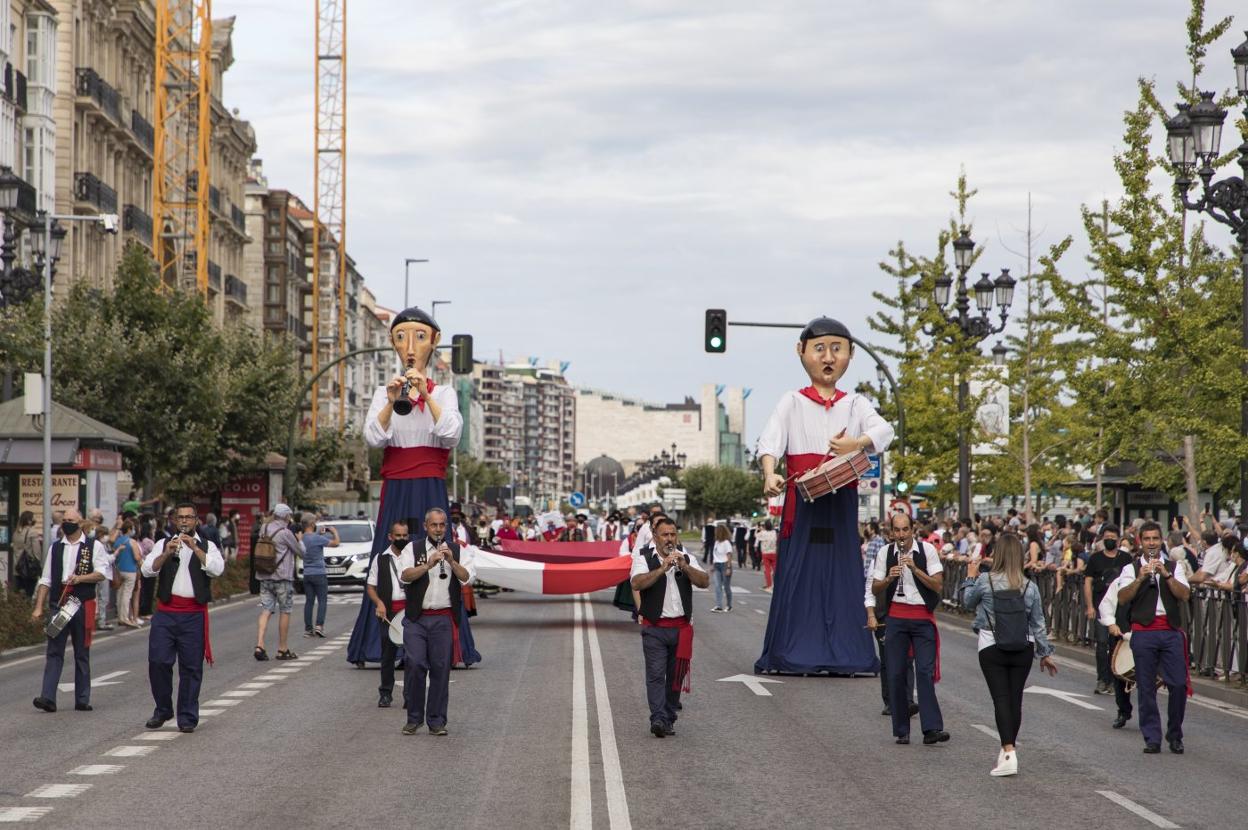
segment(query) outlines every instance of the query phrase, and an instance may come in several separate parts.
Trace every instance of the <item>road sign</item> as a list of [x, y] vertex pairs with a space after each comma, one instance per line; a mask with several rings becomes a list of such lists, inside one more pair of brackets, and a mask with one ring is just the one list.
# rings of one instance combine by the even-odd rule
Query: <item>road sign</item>
[[869, 469], [861, 475], [860, 479], [879, 479], [881, 470], [880, 456], [877, 454], [869, 454], [867, 457], [871, 465]]
[[899, 510], [904, 512], [913, 519], [913, 508], [909, 501], [905, 499], [893, 499], [890, 503], [890, 510], [895, 511]]
[[662, 500], [666, 509], [673, 511], [682, 511], [686, 509], [687, 503], [687, 491], [683, 488], [664, 488], [662, 496]]
[[584, 494], [578, 491], [570, 494], [568, 501], [571, 507], [580, 509], [586, 505], [586, 498]]

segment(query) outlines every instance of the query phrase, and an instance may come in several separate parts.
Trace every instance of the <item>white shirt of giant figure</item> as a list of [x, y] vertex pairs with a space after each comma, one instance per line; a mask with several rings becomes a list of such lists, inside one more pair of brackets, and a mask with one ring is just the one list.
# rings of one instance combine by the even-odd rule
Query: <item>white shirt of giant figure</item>
[[882, 452], [890, 445], [895, 433], [893, 427], [879, 415], [864, 396], [851, 392], [846, 394], [829, 407], [818, 404], [798, 391], [790, 391], [783, 395], [773, 411], [758, 440], [758, 455], [768, 455], [778, 460], [789, 454], [827, 454], [831, 440], [842, 435], [851, 438], [866, 436], [871, 439], [871, 446], [863, 449], [868, 452]]
[[434, 386], [430, 396], [440, 405], [441, 417], [435, 424], [429, 407], [414, 406], [408, 415], [392, 414], [389, 429], [383, 429], [377, 416], [388, 403], [386, 387], [381, 385], [376, 389], [366, 418], [364, 432], [367, 443], [373, 447], [431, 447], [451, 449], [459, 443], [463, 422], [458, 406], [458, 397], [452, 386]]

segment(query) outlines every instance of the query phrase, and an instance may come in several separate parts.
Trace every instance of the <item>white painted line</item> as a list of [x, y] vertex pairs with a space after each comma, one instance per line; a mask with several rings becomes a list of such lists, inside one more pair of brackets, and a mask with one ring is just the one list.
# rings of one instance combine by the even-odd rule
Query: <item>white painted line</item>
[[233, 697], [237, 698], [242, 697], [249, 697], [254, 696], [259, 693], [258, 690], [233, 690], [223, 693], [222, 697]]
[[753, 609], [756, 614], [762, 615], [766, 613], [761, 609]]
[[240, 684], [239, 688], [242, 689], [258, 689], [256, 690], [265, 689], [270, 687], [274, 684], [271, 682], [249, 682]]
[[28, 798], [73, 798], [87, 791], [93, 785], [89, 784], [50, 784], [38, 788], [24, 796]]
[[[52, 807], [8, 807], [0, 809], [0, 822], [10, 823], [35, 821], [51, 812]], [[39, 659], [43, 659], [44, 655], [39, 655]]]
[[274, 674], [292, 674], [301, 671], [304, 667], [286, 667], [270, 670]]
[[584, 606], [591, 663], [593, 669], [595, 698], [609, 822], [610, 830], [631, 830], [631, 823], [614, 729], [613, 718], [593, 610], [589, 600], [585, 597]]
[[134, 737], [131, 740], [138, 741], [155, 741], [157, 742], [174, 740], [180, 736], [181, 732], [148, 731]]
[[[90, 685], [91, 689], [103, 686], [119, 685], [120, 681], [112, 680], [130, 672], [127, 670], [122, 670], [113, 672], [97, 677], [92, 678]], [[74, 682], [58, 683], [58, 689], [63, 692], [69, 692], [74, 690]]]
[[113, 757], [139, 757], [147, 755], [155, 751], [158, 747], [153, 746], [133, 745], [122, 745], [113, 748], [103, 753], [104, 756]]
[[756, 696], [764, 696], [768, 697], [772, 696], [771, 692], [765, 688], [764, 684], [783, 684], [784, 681], [750, 675], [740, 674], [736, 675], [717, 679], [717, 682], [737, 682], [742, 683], [745, 687], [750, 689]]
[[998, 732], [994, 729], [985, 725], [979, 724], [970, 724], [971, 727], [989, 736], [995, 741], [999, 742], [1000, 740]]
[[323, 655], [311, 655], [301, 659], [303, 659], [308, 662], [314, 662], [323, 659]]
[[592, 830], [592, 792], [590, 784], [588, 722], [584, 662], [584, 649], [582, 633], [582, 607], [577, 597], [573, 600], [573, 635], [572, 716], [570, 817], [570, 830]]
[[224, 713], [228, 710], [217, 708], [201, 708], [198, 714], [201, 717], [209, 717], [219, 715]]
[[1025, 688], [1023, 692], [1050, 696], [1087, 710], [1104, 711], [1103, 708], [1079, 699], [1087, 696], [1086, 695], [1063, 691], [1041, 686], [1033, 685]]
[[1113, 791], [1098, 790], [1097, 793], [1160, 828], [1165, 828], [1169, 830], [1177, 830], [1180, 826], [1149, 810], [1129, 799]]
[[77, 767], [68, 773], [74, 775], [94, 776], [99, 775], [110, 775], [119, 772], [125, 768], [124, 765], [98, 764], [90, 764]]
[[255, 680], [262, 681], [276, 681], [285, 679], [288, 675], [286, 674], [267, 674], [256, 677]]
[[216, 699], [202, 704], [206, 708], [217, 707], [236, 706], [244, 701], [237, 699]]

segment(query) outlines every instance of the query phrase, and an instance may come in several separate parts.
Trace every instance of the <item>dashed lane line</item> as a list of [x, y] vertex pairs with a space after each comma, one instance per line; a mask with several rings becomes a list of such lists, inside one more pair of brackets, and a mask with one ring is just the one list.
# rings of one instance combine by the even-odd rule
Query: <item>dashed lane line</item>
[[89, 764], [81, 765], [69, 771], [69, 774], [73, 775], [94, 776], [115, 774], [126, 768], [124, 765], [102, 764]]
[[132, 740], [139, 741], [145, 741], [164, 742], [173, 740], [179, 737], [183, 733], [177, 732], [148, 731], [134, 737]]
[[254, 678], [258, 681], [276, 681], [285, 679], [288, 675], [286, 674], [266, 674]]
[[45, 816], [52, 811], [52, 807], [40, 806], [38, 807], [12, 807], [0, 808], [0, 822], [10, 823], [35, 821]]
[[149, 754], [155, 751], [159, 747], [148, 745], [120, 745], [101, 754], [107, 757], [141, 757]]
[[25, 798], [73, 798], [84, 793], [91, 788], [92, 784], [49, 784], [40, 787], [33, 791], [26, 794]]
[[1098, 794], [1119, 805], [1155, 826], [1164, 830], [1177, 830], [1180, 826], [1125, 797], [1113, 791], [1103, 790], [1097, 790]]
[[222, 693], [222, 697], [232, 697], [236, 698], [251, 697], [256, 695], [260, 692], [257, 690], [233, 690]]
[[1000, 738], [998, 732], [994, 729], [985, 725], [979, 724], [970, 724], [971, 727], [989, 736], [995, 741], [999, 742]]
[[201, 717], [213, 717], [224, 713], [228, 710], [219, 708], [201, 708], [198, 714]]
[[248, 682], [240, 684], [239, 689], [253, 689], [260, 690], [268, 688], [272, 686], [273, 682]]
[[216, 699], [202, 704], [203, 708], [234, 706], [244, 702], [239, 699]]

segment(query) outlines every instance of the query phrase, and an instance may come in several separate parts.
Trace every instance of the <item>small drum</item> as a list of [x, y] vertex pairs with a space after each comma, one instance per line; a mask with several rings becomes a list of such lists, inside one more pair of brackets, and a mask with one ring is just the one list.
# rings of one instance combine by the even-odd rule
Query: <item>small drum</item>
[[811, 502], [820, 497], [832, 493], [856, 481], [871, 468], [871, 462], [863, 451], [854, 451], [845, 455], [831, 458], [798, 478], [796, 482], [796, 488], [806, 502]]
[[392, 643], [401, 648], [404, 644], [403, 637], [403, 620], [405, 616], [405, 612], [398, 612], [390, 621], [388, 625], [388, 636]]
[[48, 622], [44, 630], [47, 637], [54, 638], [61, 633], [81, 607], [81, 601], [76, 597], [67, 595], [61, 603], [57, 612]]
[[[1127, 684], [1128, 691], [1136, 684], [1134, 657], [1130, 647], [1129, 638], [1125, 638], [1116, 644], [1111, 656], [1111, 670], [1114, 675]], [[1165, 684], [1159, 675], [1156, 679], [1156, 687], [1160, 689]]]

